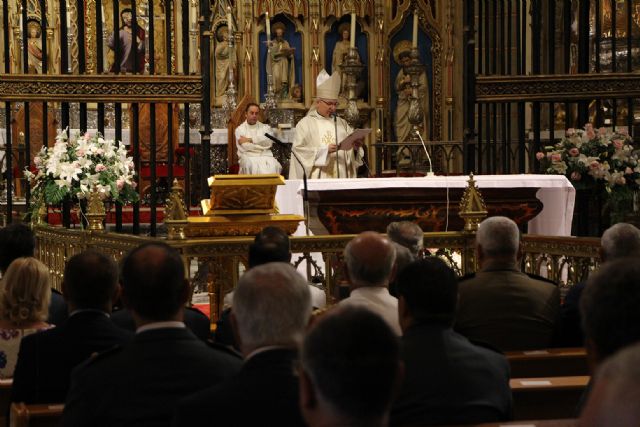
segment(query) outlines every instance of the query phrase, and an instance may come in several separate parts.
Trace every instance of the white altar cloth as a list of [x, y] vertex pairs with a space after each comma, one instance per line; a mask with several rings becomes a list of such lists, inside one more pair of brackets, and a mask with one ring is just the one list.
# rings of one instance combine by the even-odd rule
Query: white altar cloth
[[[545, 175], [521, 174], [519, 175], [482, 175], [474, 177], [480, 190], [484, 188], [503, 188], [540, 187], [536, 195], [543, 204], [543, 209], [537, 216], [528, 223], [528, 234], [534, 234], [552, 236], [570, 236], [575, 200], [575, 189], [564, 175]], [[420, 187], [443, 188], [463, 188], [467, 186], [468, 176], [435, 176], [433, 177], [338, 179], [314, 179], [308, 181], [309, 191], [340, 190], [371, 188], [413, 188]], [[303, 215], [302, 195], [302, 180], [288, 180], [285, 185], [278, 187], [276, 198], [281, 213]], [[300, 230], [304, 231], [305, 226], [301, 225], [295, 235], [300, 235]], [[458, 203], [457, 199], [451, 203]]]

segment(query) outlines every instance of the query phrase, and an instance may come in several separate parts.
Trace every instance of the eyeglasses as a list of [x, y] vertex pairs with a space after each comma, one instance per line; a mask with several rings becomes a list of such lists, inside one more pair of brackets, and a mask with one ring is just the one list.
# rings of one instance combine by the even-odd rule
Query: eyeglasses
[[330, 106], [337, 107], [338, 103], [337, 101], [327, 101], [323, 99], [320, 99], [320, 101], [321, 101], [326, 104], [326, 105], [332, 107]]

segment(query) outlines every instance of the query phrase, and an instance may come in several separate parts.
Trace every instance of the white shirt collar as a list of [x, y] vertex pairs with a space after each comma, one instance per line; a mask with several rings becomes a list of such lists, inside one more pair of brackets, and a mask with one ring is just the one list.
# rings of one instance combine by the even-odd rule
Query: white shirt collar
[[136, 329], [136, 334], [147, 331], [151, 330], [167, 328], [173, 328], [177, 329], [182, 328], [186, 328], [185, 322], [175, 321], [164, 321], [160, 322], [155, 322], [147, 324]]

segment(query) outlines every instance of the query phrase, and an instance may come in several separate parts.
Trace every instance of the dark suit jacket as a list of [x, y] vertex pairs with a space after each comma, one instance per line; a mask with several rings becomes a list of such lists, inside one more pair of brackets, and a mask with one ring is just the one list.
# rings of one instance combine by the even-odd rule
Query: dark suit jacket
[[118, 349], [106, 352], [79, 366], [72, 372], [70, 389], [66, 400], [63, 418], [63, 426], [169, 426], [178, 399], [215, 384], [237, 373], [241, 366], [241, 359], [235, 354], [202, 341], [186, 328], [162, 328], [137, 333], [132, 342]]
[[49, 306], [49, 312], [47, 322], [54, 325], [58, 326], [62, 324], [68, 317], [68, 309], [66, 303], [62, 294], [58, 291], [52, 288], [51, 298]]
[[581, 282], [572, 286], [567, 293], [565, 297], [564, 302], [561, 308], [561, 324], [562, 326], [561, 341], [560, 345], [570, 347], [579, 347], [584, 345], [584, 337], [582, 329], [581, 320], [580, 308], [579, 308], [581, 296], [585, 288], [586, 282]]
[[123, 330], [112, 323], [105, 313], [96, 311], [82, 311], [74, 314], [58, 327], [24, 337], [21, 341], [18, 360], [15, 371], [12, 389], [12, 402], [39, 403], [59, 403], [64, 402], [69, 386], [69, 378], [73, 368], [90, 357], [94, 353], [104, 351], [130, 340], [134, 335]]
[[503, 351], [547, 348], [551, 346], [556, 330], [559, 314], [560, 296], [558, 288], [549, 282], [534, 279], [521, 272], [514, 270], [495, 270], [480, 272], [470, 279], [462, 280], [459, 285], [459, 303], [455, 326], [455, 330], [475, 342], [483, 342]]
[[223, 383], [195, 394], [182, 400], [178, 407], [174, 421], [174, 426], [203, 426], [208, 425], [231, 426], [257, 426], [261, 425], [282, 426], [305, 426], [299, 409], [298, 380], [294, 373], [294, 365], [297, 355], [296, 350], [282, 349], [273, 349], [258, 353], [247, 360], [239, 374]]
[[[203, 340], [209, 340], [212, 338], [210, 321], [208, 317], [198, 309], [191, 307], [185, 307], [184, 312], [184, 323], [197, 337]], [[128, 309], [123, 308], [112, 313], [112, 319], [115, 324], [124, 329], [134, 332], [136, 331], [136, 326], [133, 317]]]
[[392, 408], [390, 425], [395, 426], [439, 425], [452, 424], [470, 424], [508, 420], [511, 415], [511, 391], [509, 385], [509, 368], [505, 357], [493, 351], [472, 344], [465, 338], [448, 327], [430, 324], [419, 324], [410, 327], [402, 337], [402, 351], [405, 368], [405, 377], [402, 389]]

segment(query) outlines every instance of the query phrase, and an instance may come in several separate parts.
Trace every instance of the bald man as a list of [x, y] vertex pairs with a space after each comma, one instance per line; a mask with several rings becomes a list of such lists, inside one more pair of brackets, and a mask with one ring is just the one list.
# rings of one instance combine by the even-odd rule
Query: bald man
[[353, 305], [364, 306], [380, 316], [385, 320], [397, 335], [401, 335], [401, 331], [398, 316], [398, 300], [390, 294], [388, 288], [390, 281], [394, 279], [396, 268], [396, 248], [385, 236], [375, 232], [363, 232], [348, 243], [344, 251], [344, 255], [347, 268], [346, 272], [350, 287], [350, 296], [342, 301], [339, 305]]

